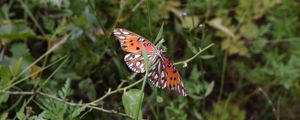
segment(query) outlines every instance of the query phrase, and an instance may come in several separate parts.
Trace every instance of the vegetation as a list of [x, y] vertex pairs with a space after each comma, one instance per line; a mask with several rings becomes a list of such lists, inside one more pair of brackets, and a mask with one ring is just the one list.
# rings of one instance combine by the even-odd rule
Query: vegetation
[[[299, 22], [300, 2], [296, 0], [237, 0], [231, 1], [189, 0], [59, 0], [1, 0], [0, 5], [0, 38], [1, 42], [0, 57], [0, 120], [11, 119], [51, 119], [55, 120], [70, 119], [153, 119], [182, 120], [189, 119], [212, 120], [268, 120], [272, 119], [295, 120], [300, 119], [299, 113], [300, 103], [300, 26]], [[189, 95], [184, 97], [172, 91], [156, 88], [150, 84], [144, 74], [136, 74], [128, 69], [123, 59], [125, 52], [121, 50], [119, 43], [111, 36], [113, 28], [125, 28], [143, 36], [154, 43], [161, 43], [166, 55], [173, 61], [179, 71]]]

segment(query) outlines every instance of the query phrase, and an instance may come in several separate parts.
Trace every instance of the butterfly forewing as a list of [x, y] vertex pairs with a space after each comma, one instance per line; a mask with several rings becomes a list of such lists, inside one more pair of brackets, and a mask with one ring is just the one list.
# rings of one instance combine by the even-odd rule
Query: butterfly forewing
[[165, 57], [163, 55], [163, 64], [166, 66], [165, 69], [167, 76], [166, 78], [167, 84], [166, 86], [170, 89], [173, 90], [182, 95], [185, 96], [187, 95], [187, 93], [186, 89], [185, 89], [181, 78], [179, 73], [176, 69], [174, 65]]
[[186, 97], [187, 93], [186, 89], [185, 89], [179, 73], [174, 66], [166, 57], [162, 56], [163, 57], [158, 57], [154, 59], [151, 67], [149, 71], [148, 77], [151, 83], [155, 86], [162, 89], [167, 87], [168, 88]]
[[147, 52], [152, 52], [154, 49], [154, 47], [152, 43], [144, 38], [132, 32], [125, 29], [117, 28], [115, 29], [114, 29], [113, 33], [116, 39], [120, 42], [121, 46], [124, 51], [129, 52], [135, 53], [143, 51], [142, 50], [142, 45], [144, 45]]

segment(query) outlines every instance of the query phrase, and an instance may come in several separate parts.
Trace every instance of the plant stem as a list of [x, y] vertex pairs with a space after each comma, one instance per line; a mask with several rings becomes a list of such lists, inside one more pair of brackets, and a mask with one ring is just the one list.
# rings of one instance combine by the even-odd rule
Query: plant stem
[[87, 103], [93, 105], [97, 105], [97, 103], [98, 103], [104, 99], [112, 94], [123, 91], [127, 89], [131, 88], [143, 81], [143, 79], [141, 79], [137, 81], [136, 82], [125, 87], [121, 88], [111, 91], [108, 92], [100, 98], [96, 100], [89, 103]]
[[0, 90], [0, 93], [15, 95], [41, 95], [41, 96], [49, 98], [59, 102], [61, 102], [67, 105], [72, 106], [77, 106], [89, 108], [100, 111], [108, 113], [118, 114], [119, 115], [133, 119], [133, 117], [124, 113], [119, 112], [114, 110], [109, 110], [102, 108], [90, 105], [90, 104], [75, 103], [66, 101], [63, 99], [61, 99], [57, 97], [43, 92], [35, 91], [8, 91]]
[[224, 56], [223, 61], [222, 72], [221, 77], [221, 81], [220, 92], [218, 97], [218, 101], [220, 101], [221, 97], [222, 97], [224, 84], [226, 71], [227, 63], [228, 52], [227, 54], [226, 50]]
[[148, 24], [150, 36], [152, 37], [153, 34], [152, 33], [151, 20], [150, 7], [150, 0], [147, 0], [147, 4], [148, 16]]
[[146, 67], [146, 72], [144, 77], [142, 86], [141, 91], [140, 97], [139, 100], [138, 108], [136, 110], [136, 114], [135, 119], [138, 120], [139, 116], [140, 108], [141, 110], [142, 102], [144, 97], [144, 93], [143, 93], [145, 86], [147, 78], [149, 71], [149, 66], [150, 66], [149, 64], [147, 55], [146, 50], [144, 46], [142, 46], [142, 51], [144, 59], [145, 69]]
[[206, 50], [214, 45], [214, 43], [212, 43], [210, 44], [204, 48], [199, 50], [195, 55], [188, 59], [187, 60], [181, 61], [174, 63], [174, 65], [184, 64], [185, 65], [189, 62], [196, 58], [197, 56]]

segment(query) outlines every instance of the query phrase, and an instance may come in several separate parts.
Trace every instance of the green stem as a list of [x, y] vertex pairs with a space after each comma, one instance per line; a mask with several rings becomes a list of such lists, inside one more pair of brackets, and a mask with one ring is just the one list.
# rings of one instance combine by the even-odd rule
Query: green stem
[[135, 119], [138, 120], [139, 114], [142, 104], [142, 103], [144, 96], [143, 92], [144, 90], [147, 79], [147, 78], [149, 71], [149, 66], [150, 66], [149, 64], [147, 55], [146, 50], [144, 46], [142, 46], [142, 51], [144, 59], [145, 69], [146, 67], [146, 72], [144, 77], [142, 86], [141, 91], [140, 97], [139, 100], [138, 108], [136, 110], [136, 114]]
[[221, 77], [221, 81], [220, 92], [218, 97], [218, 101], [220, 101], [221, 97], [222, 97], [224, 84], [226, 71], [227, 64], [227, 60], [228, 54], [225, 50], [225, 54], [223, 60], [222, 72]]
[[[38, 71], [37, 71], [26, 77], [24, 77], [24, 78], [19, 80], [14, 83], [11, 84], [3, 89], [1, 90], [6, 90], [22, 82], [35, 75], [48, 68], [54, 65], [58, 62], [64, 59], [65, 58], [67, 57], [65, 56], [61, 58], [47, 66]], [[17, 80], [18, 76], [17, 78], [12, 78], [16, 80]]]
[[109, 38], [109, 37], [104, 29], [104, 28], [101, 22], [100, 21], [101, 20], [98, 14], [97, 13], [96, 9], [95, 8], [94, 3], [91, 2], [91, 0], [88, 0], [88, 4], [89, 6], [93, 11], [96, 16], [97, 21], [99, 21], [98, 23], [103, 32], [105, 37], [108, 38]]
[[152, 33], [151, 20], [150, 7], [150, 0], [147, 0], [147, 4], [148, 16], [148, 24], [150, 36], [152, 37], [153, 34]]
[[94, 105], [98, 105], [96, 104], [103, 100], [107, 97], [115, 93], [120, 92], [133, 87], [143, 81], [143, 79], [141, 79], [139, 80], [134, 83], [122, 88], [111, 91], [109, 89], [109, 92], [108, 92], [100, 98], [96, 100], [89, 103], [89, 104]]
[[124, 7], [127, 1], [127, 0], [124, 1], [126, 2], [122, 2], [125, 0], [121, 0], [120, 5], [120, 11], [119, 9], [117, 18], [114, 23], [112, 27], [112, 29], [108, 36], [110, 37], [112, 33], [114, 28], [116, 27], [118, 22], [122, 15]]
[[37, 21], [28, 7], [23, 1], [24, 0], [18, 0], [25, 11], [29, 16], [32, 20], [33, 22], [39, 30], [43, 35], [44, 37], [45, 35], [45, 33], [41, 26], [40, 26], [38, 21]]
[[184, 64], [185, 65], [189, 62], [196, 58], [197, 56], [206, 50], [214, 45], [214, 43], [212, 43], [210, 44], [204, 48], [199, 50], [194, 56], [186, 60], [182, 61], [180, 61], [173, 64], [175, 65]]

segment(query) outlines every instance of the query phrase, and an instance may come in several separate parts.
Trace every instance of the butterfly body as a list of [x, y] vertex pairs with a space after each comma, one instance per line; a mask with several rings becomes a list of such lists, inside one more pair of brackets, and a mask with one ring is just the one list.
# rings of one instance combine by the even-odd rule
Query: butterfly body
[[125, 29], [119, 28], [115, 28], [117, 29], [114, 29], [113, 33], [116, 38], [120, 43], [121, 47], [124, 51], [129, 52], [126, 56], [125, 54], [124, 61], [125, 61], [127, 66], [133, 71], [137, 73], [144, 73], [146, 70], [144, 63], [144, 57], [142, 53], [142, 48], [144, 45], [149, 62], [150, 66], [148, 76], [149, 81], [155, 86], [159, 88], [168, 88], [184, 96], [188, 95], [187, 94], [186, 90], [184, 87], [179, 73], [174, 66], [167, 57], [164, 56], [161, 49], [156, 49], [152, 43], [144, 38], [132, 32]]

